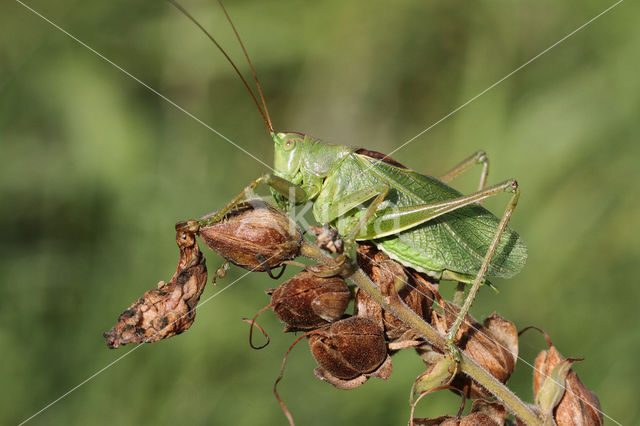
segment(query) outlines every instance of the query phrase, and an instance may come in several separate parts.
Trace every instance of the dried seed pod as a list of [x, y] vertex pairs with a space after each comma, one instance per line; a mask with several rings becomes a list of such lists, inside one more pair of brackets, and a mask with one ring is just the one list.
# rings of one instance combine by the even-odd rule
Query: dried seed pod
[[197, 245], [194, 234], [178, 231], [176, 238], [181, 253], [176, 271], [168, 284], [162, 281], [158, 283], [158, 289], [153, 289], [145, 292], [143, 296], [119, 316], [118, 323], [108, 332], [104, 333], [108, 347], [113, 348], [129, 343], [138, 342], [150, 343], [158, 341], [181, 333], [189, 328], [195, 319], [195, 309], [207, 280], [207, 272], [204, 258]]
[[287, 260], [291, 260], [298, 255], [303, 240], [302, 233], [295, 223], [287, 216], [261, 200], [252, 200], [241, 204], [235, 208], [220, 222], [199, 228], [197, 234], [206, 244], [210, 248], [227, 260], [246, 269], [254, 271], [264, 271], [277, 267]]
[[456, 416], [442, 416], [435, 418], [413, 418], [409, 425], [418, 426], [474, 426], [478, 425], [487, 426], [500, 426], [504, 425], [510, 415], [499, 403], [482, 400], [475, 400], [472, 406], [471, 412], [467, 415], [462, 417]]
[[[468, 315], [459, 330], [455, 340], [456, 345], [474, 359], [491, 374], [503, 383], [507, 381], [514, 370], [518, 352], [518, 335], [514, 324], [494, 313], [481, 324]], [[459, 307], [448, 302], [443, 302], [445, 315], [433, 310], [431, 323], [441, 334], [446, 334], [453, 323], [459, 311]], [[478, 384], [471, 380], [468, 376], [458, 375], [451, 384], [455, 387], [462, 390], [466, 389], [466, 396], [473, 398], [488, 398], [492, 396]]]
[[494, 421], [497, 425], [504, 425], [508, 418], [510, 413], [507, 411], [503, 405], [496, 401], [492, 402], [485, 400], [478, 399], [474, 401], [472, 405], [471, 414], [476, 413], [485, 415]]
[[309, 335], [309, 341], [310, 349], [319, 366], [315, 371], [316, 377], [328, 381], [335, 386], [342, 389], [350, 389], [361, 386], [371, 375], [385, 379], [391, 374], [391, 360], [386, 350], [386, 346], [382, 330], [372, 321], [365, 318], [352, 317], [332, 324], [325, 333]]
[[538, 329], [546, 337], [549, 349], [541, 352], [536, 359], [533, 379], [534, 393], [536, 404], [544, 414], [552, 416], [558, 425], [603, 425], [603, 416], [597, 396], [583, 384], [571, 366], [577, 359], [564, 358], [557, 350], [547, 335], [543, 331]]
[[471, 413], [466, 416], [460, 417], [461, 418], [450, 416], [442, 416], [435, 418], [414, 418], [411, 424], [415, 426], [479, 426], [477, 425], [486, 426], [501, 426], [505, 423], [498, 423], [489, 416], [483, 413], [475, 412], [477, 413]]
[[283, 283], [273, 291], [271, 298], [271, 305], [276, 316], [282, 321], [288, 325], [286, 331], [309, 330], [317, 328], [338, 320], [343, 317], [351, 298], [351, 294], [344, 280], [340, 276], [326, 278], [318, 277], [309, 272], [303, 271]]
[[[429, 319], [434, 297], [434, 293], [423, 282], [415, 271], [407, 271], [398, 263], [392, 260], [388, 256], [371, 245], [361, 244], [358, 248], [358, 261], [364, 272], [381, 288], [388, 288], [393, 285], [395, 279], [398, 278], [407, 285], [399, 290], [398, 295], [411, 309], [423, 318]], [[417, 340], [422, 339], [402, 322], [389, 313], [385, 311], [365, 294], [359, 291], [356, 296], [354, 315], [366, 317], [383, 326], [386, 338], [392, 342], [403, 340]]]

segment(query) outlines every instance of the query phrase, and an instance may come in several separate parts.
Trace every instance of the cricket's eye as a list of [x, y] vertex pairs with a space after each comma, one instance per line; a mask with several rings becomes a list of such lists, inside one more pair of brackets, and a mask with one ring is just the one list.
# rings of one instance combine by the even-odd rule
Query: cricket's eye
[[297, 142], [293, 139], [287, 139], [285, 142], [283, 147], [285, 151], [289, 151], [293, 149], [295, 147], [296, 143]]

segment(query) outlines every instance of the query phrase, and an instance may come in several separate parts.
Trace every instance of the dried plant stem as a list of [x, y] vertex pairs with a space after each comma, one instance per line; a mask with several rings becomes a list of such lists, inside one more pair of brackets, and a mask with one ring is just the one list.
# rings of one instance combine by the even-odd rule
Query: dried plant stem
[[[432, 345], [446, 354], [446, 338], [412, 310], [397, 297], [385, 297], [380, 290], [359, 267], [349, 278], [368, 296], [390, 313], [423, 337]], [[494, 377], [467, 354], [461, 351], [460, 371], [471, 377], [507, 406], [507, 408], [522, 420], [531, 426], [542, 426], [542, 422], [531, 409], [504, 385]], [[302, 254], [322, 263], [330, 263], [334, 260], [312, 244], [304, 243], [302, 247]]]

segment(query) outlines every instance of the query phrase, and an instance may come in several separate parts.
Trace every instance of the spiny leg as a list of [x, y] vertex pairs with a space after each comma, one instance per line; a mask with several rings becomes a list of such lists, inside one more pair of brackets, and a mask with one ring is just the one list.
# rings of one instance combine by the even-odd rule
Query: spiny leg
[[[289, 200], [293, 204], [304, 202], [307, 198], [307, 193], [301, 187], [275, 175], [265, 174], [254, 180], [220, 210], [196, 220], [190, 220], [181, 224], [181, 228], [188, 229], [196, 233], [199, 227], [217, 223], [225, 217], [231, 210], [250, 196], [259, 184], [264, 184], [270, 187], [278, 194]], [[355, 195], [354, 199], [347, 200], [347, 203], [361, 204], [372, 197], [377, 196], [356, 228], [355, 234], [374, 213], [389, 191], [389, 187], [385, 186], [367, 189], [366, 194]], [[318, 276], [333, 276], [345, 273], [351, 273], [353, 268], [357, 267], [354, 247], [352, 256], [347, 256], [343, 254], [336, 259], [336, 263], [324, 265], [323, 270], [318, 272]], [[278, 278], [284, 271], [284, 265], [278, 276], [274, 277], [269, 269], [266, 269], [272, 278]], [[258, 261], [264, 262], [263, 258]]]
[[345, 243], [349, 242], [353, 244], [361, 231], [373, 216], [377, 212], [380, 205], [384, 200], [389, 193], [390, 187], [385, 184], [376, 189], [378, 194], [358, 220], [357, 224], [352, 228], [348, 234], [345, 239]]
[[456, 335], [462, 323], [467, 315], [490, 264], [492, 258], [500, 241], [500, 239], [506, 228], [512, 214], [517, 204], [520, 194], [520, 192], [517, 181], [513, 180], [505, 181], [510, 185], [505, 187], [505, 191], [511, 192], [512, 196], [499, 223], [496, 233], [493, 238], [486, 253], [482, 264], [476, 275], [466, 299], [456, 319], [447, 334], [447, 346], [452, 357], [455, 361], [460, 362], [460, 357], [459, 350], [455, 345], [455, 341]]
[[[489, 170], [489, 159], [487, 154], [483, 150], [479, 150], [462, 161], [450, 170], [438, 178], [441, 181], [445, 183], [449, 183], [466, 171], [478, 164], [482, 165], [482, 169], [478, 185], [478, 191], [483, 190], [486, 186]], [[465, 287], [465, 283], [458, 282], [456, 290], [454, 294], [453, 303], [458, 306], [462, 305], [464, 301]], [[482, 200], [476, 204], [481, 205], [482, 204]]]
[[478, 188], [479, 191], [485, 188], [489, 171], [489, 160], [487, 155], [483, 150], [479, 150], [467, 158], [443, 175], [438, 178], [441, 182], [448, 183], [476, 164], [481, 164], [482, 168]]
[[356, 258], [356, 239], [360, 232], [377, 212], [380, 205], [388, 195], [390, 187], [385, 184], [375, 188], [376, 192], [379, 192], [361, 216], [356, 224], [349, 232], [343, 241], [344, 251], [338, 258], [339, 262], [344, 262], [349, 261], [353, 262], [353, 266], [357, 267]]
[[292, 203], [296, 203], [305, 201], [307, 197], [305, 191], [298, 186], [280, 177], [268, 174], [265, 174], [254, 180], [226, 205], [217, 212], [210, 213], [198, 219], [192, 219], [185, 221], [178, 222], [175, 226], [177, 231], [181, 231], [193, 233], [197, 233], [200, 228], [220, 222], [227, 214], [250, 196], [255, 188], [260, 184], [265, 184], [273, 188], [276, 192], [290, 199]]
[[[478, 191], [483, 190], [486, 186], [489, 170], [489, 159], [487, 154], [482, 149], [474, 153], [462, 161], [450, 170], [438, 178], [441, 181], [445, 183], [449, 183], [466, 171], [478, 164], [482, 165], [482, 169], [478, 185]], [[458, 282], [456, 290], [454, 294], [453, 303], [459, 306], [463, 304], [465, 291], [465, 283]], [[483, 201], [480, 201], [476, 204], [481, 205]]]
[[253, 181], [226, 205], [219, 211], [203, 217], [198, 221], [200, 226], [205, 226], [219, 222], [223, 218], [235, 207], [249, 196], [259, 184], [265, 184], [272, 188], [278, 193], [286, 197], [296, 203], [306, 200], [306, 194], [304, 190], [298, 186], [284, 179], [274, 175], [266, 174], [261, 176]]

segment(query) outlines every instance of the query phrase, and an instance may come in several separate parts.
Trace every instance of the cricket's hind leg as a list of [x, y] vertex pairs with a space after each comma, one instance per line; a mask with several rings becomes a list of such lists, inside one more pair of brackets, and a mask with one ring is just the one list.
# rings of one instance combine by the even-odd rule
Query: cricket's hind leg
[[519, 198], [520, 192], [516, 180], [511, 179], [471, 194], [442, 202], [406, 207], [394, 207], [377, 210], [373, 212], [369, 211], [378, 207], [381, 201], [382, 193], [375, 200], [350, 234], [351, 238], [370, 240], [395, 234], [404, 230], [410, 229], [446, 213], [477, 202], [489, 197], [505, 192], [511, 193], [510, 199], [481, 265], [472, 282], [471, 287], [458, 316], [447, 334], [447, 346], [452, 357], [457, 361], [461, 360], [459, 351], [454, 343], [456, 335], [464, 318], [467, 314], [488, 269], [495, 252]]
[[487, 154], [483, 151], [479, 150], [461, 162], [449, 171], [438, 178], [441, 182], [448, 183], [452, 181], [470, 168], [477, 164], [482, 165], [482, 169], [478, 185], [478, 191], [483, 190], [486, 186], [489, 170], [489, 159]]
[[512, 195], [502, 216], [495, 234], [486, 253], [482, 264], [478, 271], [463, 305], [456, 319], [449, 330], [446, 337], [447, 341], [447, 347], [452, 358], [458, 363], [461, 359], [459, 350], [455, 345], [455, 341], [457, 333], [473, 302], [490, 264], [492, 258], [500, 241], [500, 239], [505, 230], [518, 201], [520, 194], [518, 183], [514, 180], [507, 181], [510, 185], [504, 189], [512, 193]]

